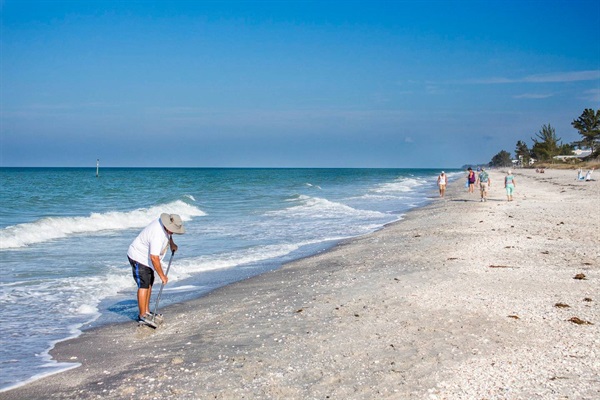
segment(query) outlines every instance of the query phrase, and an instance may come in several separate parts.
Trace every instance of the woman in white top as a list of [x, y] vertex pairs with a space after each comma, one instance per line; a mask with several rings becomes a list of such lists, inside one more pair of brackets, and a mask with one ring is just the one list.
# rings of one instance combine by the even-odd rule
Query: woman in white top
[[442, 171], [440, 175], [438, 177], [437, 182], [439, 187], [440, 197], [444, 197], [445, 193], [446, 186], [447, 182], [447, 176], [446, 176], [444, 171]]

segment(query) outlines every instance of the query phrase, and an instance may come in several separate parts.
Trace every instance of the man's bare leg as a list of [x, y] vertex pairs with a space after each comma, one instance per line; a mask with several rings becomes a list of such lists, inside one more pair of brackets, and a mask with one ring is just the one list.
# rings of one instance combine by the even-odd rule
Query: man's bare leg
[[149, 288], [139, 288], [137, 294], [138, 305], [139, 311], [139, 316], [142, 317], [148, 313], [149, 311], [149, 303], [151, 292], [151, 287]]

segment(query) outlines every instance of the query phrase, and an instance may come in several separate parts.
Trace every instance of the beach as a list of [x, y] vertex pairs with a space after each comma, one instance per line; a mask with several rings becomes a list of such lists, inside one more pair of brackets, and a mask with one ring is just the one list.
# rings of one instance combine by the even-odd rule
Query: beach
[[155, 331], [132, 323], [115, 324], [88, 331], [76, 339], [58, 343], [50, 354], [60, 362], [82, 363], [77, 367], [0, 394], [0, 399], [96, 398], [133, 399], [370, 399], [596, 399], [600, 393], [600, 181], [576, 182], [576, 171], [547, 169], [543, 175], [531, 170], [517, 170], [515, 200], [507, 203], [500, 170], [490, 172], [492, 183], [487, 202], [480, 202], [478, 193], [468, 194], [461, 180], [450, 183], [444, 198], [407, 213], [403, 219], [377, 232], [342, 242], [331, 250], [286, 264], [283, 268], [217, 289], [202, 298], [162, 308], [166, 322]]

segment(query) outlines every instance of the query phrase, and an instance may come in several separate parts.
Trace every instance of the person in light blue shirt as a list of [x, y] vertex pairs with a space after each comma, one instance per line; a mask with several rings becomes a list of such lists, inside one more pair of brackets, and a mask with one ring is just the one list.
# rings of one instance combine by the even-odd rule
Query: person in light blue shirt
[[482, 166], [481, 170], [478, 175], [477, 180], [478, 185], [479, 183], [481, 198], [481, 202], [483, 202], [487, 201], [487, 196], [488, 188], [491, 187], [491, 179], [490, 179], [488, 174]]
[[516, 184], [515, 179], [513, 175], [511, 170], [507, 170], [507, 174], [505, 177], [504, 185], [506, 190], [507, 198], [508, 201], [513, 201], [513, 194]]

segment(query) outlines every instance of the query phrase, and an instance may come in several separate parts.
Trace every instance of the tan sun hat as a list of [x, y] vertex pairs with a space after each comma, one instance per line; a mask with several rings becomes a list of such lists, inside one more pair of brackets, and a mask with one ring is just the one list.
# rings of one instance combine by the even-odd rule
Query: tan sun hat
[[176, 214], [172, 214], [162, 213], [160, 219], [164, 227], [171, 232], [177, 234], [181, 234], [185, 233], [185, 231], [182, 220], [180, 216]]

